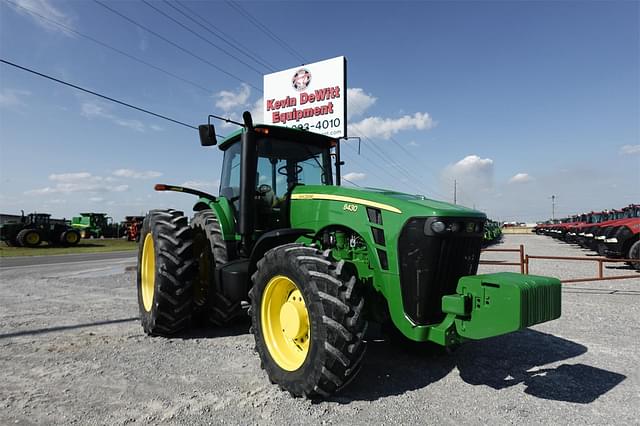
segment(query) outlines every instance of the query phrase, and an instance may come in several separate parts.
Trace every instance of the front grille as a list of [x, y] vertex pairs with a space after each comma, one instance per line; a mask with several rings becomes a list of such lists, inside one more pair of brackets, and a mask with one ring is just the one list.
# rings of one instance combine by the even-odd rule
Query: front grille
[[[476, 275], [482, 240], [482, 226], [479, 233], [453, 232], [438, 235], [428, 232], [432, 235], [425, 235], [425, 222], [433, 222], [434, 218], [412, 218], [406, 223], [399, 237], [398, 248], [400, 267], [400, 279], [404, 309], [407, 316], [417, 325], [423, 325], [441, 322], [445, 316], [441, 308], [441, 300], [444, 295], [455, 294], [459, 278], [466, 275]], [[455, 220], [466, 222], [472, 221], [482, 224], [483, 220], [476, 218], [463, 218]]]

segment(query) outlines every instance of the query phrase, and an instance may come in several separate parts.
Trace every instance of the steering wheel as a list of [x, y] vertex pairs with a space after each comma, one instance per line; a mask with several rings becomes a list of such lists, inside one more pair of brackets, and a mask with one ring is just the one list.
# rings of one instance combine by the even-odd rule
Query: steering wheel
[[[285, 165], [286, 166], [282, 166], [277, 170], [279, 174], [286, 176], [288, 176], [287, 170], [287, 166]], [[294, 173], [295, 175], [296, 176], [302, 172], [303, 171], [303, 167], [301, 165], [297, 164], [296, 164]]]
[[265, 195], [270, 192], [272, 192], [272, 189], [270, 185], [264, 184], [260, 184], [257, 189], [258, 195], [264, 196]]

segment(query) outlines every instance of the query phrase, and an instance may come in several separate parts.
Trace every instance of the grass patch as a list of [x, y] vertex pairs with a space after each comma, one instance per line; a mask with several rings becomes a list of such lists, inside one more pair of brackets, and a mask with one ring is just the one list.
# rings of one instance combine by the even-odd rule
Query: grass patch
[[4, 242], [0, 242], [0, 257], [29, 256], [56, 255], [62, 254], [93, 253], [134, 250], [137, 249], [137, 243], [121, 239], [83, 239], [77, 246], [67, 247], [53, 246], [43, 243], [39, 246], [34, 248], [16, 247], [12, 247], [6, 246]]

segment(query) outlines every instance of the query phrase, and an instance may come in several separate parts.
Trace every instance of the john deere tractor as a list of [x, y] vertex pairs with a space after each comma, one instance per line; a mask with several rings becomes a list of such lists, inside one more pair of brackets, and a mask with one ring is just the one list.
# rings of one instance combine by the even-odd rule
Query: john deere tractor
[[[560, 282], [554, 278], [506, 273], [476, 275], [486, 217], [482, 212], [413, 195], [378, 189], [355, 189], [340, 186], [340, 140], [296, 129], [265, 125], [253, 125], [250, 113], [244, 112], [242, 128], [224, 139], [218, 147], [224, 152], [219, 197], [181, 186], [157, 184], [155, 190], [183, 192], [197, 196], [191, 221], [179, 210], [151, 210], [144, 219], [139, 248], [137, 281], [139, 308], [144, 331], [151, 335], [172, 335], [205, 318], [221, 326], [248, 310], [257, 351], [270, 380], [293, 395], [317, 399], [330, 396], [351, 381], [359, 371], [366, 348], [365, 333], [371, 320], [393, 326], [405, 339], [453, 347], [467, 340], [484, 339], [518, 330], [560, 317]], [[215, 128], [210, 123], [199, 127], [202, 146], [216, 145]]]
[[20, 222], [11, 222], [0, 225], [0, 239], [9, 245], [27, 247], [38, 247], [43, 241], [47, 241], [51, 245], [73, 246], [77, 245], [80, 240], [80, 235], [78, 231], [68, 226], [64, 220], [55, 220], [50, 218], [51, 214], [36, 213], [32, 213], [25, 216], [23, 211]]

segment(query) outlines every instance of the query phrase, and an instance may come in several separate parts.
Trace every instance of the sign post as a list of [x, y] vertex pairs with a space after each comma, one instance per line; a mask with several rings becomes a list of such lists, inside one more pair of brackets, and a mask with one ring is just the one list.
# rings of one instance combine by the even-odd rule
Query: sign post
[[263, 106], [264, 122], [268, 124], [299, 128], [338, 139], [347, 137], [346, 109], [346, 59], [343, 55], [338, 57], [269, 74], [264, 76], [264, 102]]

